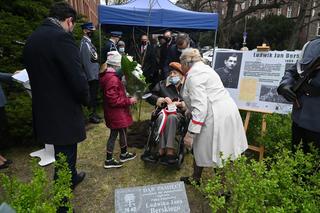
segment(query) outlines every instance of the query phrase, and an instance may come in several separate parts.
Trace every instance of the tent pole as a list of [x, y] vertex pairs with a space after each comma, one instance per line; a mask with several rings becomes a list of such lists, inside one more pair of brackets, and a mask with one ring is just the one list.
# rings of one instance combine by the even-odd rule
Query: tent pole
[[102, 36], [101, 27], [101, 23], [99, 23], [99, 50], [100, 52], [99, 57], [100, 65], [102, 63], [101, 60], [102, 60], [101, 56], [102, 52]]
[[213, 64], [214, 60], [213, 62], [216, 45], [217, 35], [217, 28], [215, 31], [214, 39], [214, 43], [212, 55], [212, 60], [211, 65], [213, 68]]

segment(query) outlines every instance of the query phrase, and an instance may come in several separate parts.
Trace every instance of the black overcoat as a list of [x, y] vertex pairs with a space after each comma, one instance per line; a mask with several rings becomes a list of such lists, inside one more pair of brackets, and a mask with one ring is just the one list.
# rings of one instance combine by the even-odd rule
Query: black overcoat
[[28, 38], [23, 53], [24, 61], [30, 80], [32, 92], [33, 125], [36, 138], [39, 142], [57, 145], [71, 145], [82, 141], [86, 138], [85, 127], [85, 121], [81, 105], [87, 105], [88, 101], [88, 86], [85, 74], [81, 67], [79, 49], [72, 35], [66, 32], [58, 25], [46, 19], [42, 25]]

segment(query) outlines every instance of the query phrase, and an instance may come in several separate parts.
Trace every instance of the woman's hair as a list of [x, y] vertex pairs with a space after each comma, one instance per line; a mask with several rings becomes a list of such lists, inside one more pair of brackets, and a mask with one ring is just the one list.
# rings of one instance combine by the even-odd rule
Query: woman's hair
[[196, 62], [203, 61], [203, 60], [200, 53], [198, 49], [192, 48], [186, 48], [182, 53], [180, 57], [180, 60], [181, 64], [188, 64], [186, 65], [190, 66]]

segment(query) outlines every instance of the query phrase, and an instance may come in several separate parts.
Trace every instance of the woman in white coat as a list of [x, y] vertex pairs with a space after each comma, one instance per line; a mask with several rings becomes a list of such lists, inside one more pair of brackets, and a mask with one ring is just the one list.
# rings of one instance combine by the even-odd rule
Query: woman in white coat
[[242, 120], [236, 105], [223, 85], [219, 76], [211, 67], [203, 63], [200, 53], [197, 49], [189, 48], [182, 53], [180, 60], [182, 69], [186, 74], [186, 78], [182, 93], [183, 98], [192, 116], [189, 124], [188, 131], [184, 139], [184, 143], [188, 146], [193, 148], [194, 158], [194, 170], [192, 178], [182, 176], [181, 180], [188, 184], [193, 178], [199, 185], [203, 167], [223, 167], [223, 160], [230, 158], [232, 161], [240, 156], [248, 147], [245, 132], [243, 126]]

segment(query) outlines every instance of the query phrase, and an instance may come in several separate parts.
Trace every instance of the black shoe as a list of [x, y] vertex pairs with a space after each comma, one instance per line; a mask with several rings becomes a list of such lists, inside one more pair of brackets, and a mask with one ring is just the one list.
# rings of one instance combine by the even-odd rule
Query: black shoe
[[92, 123], [96, 124], [100, 123], [101, 120], [95, 116], [91, 116], [89, 119], [89, 122]]
[[7, 159], [4, 163], [8, 165], [13, 163], [13, 161], [9, 159]]
[[176, 155], [167, 155], [167, 163], [171, 165], [174, 164], [176, 164], [178, 160]]
[[76, 189], [74, 188], [83, 181], [86, 175], [86, 174], [85, 172], [81, 172], [79, 173], [78, 173], [74, 181], [71, 186], [72, 189]]
[[200, 180], [196, 180], [190, 177], [182, 177], [181, 176], [180, 181], [182, 181], [187, 185], [193, 185], [193, 182], [195, 182], [195, 185], [200, 186]]
[[141, 159], [146, 162], [153, 163], [157, 163], [158, 159], [159, 161], [159, 156], [155, 153], [146, 152], [141, 155]]
[[104, 168], [108, 169], [111, 168], [119, 168], [123, 166], [124, 165], [120, 162], [119, 162], [113, 158], [110, 160], [105, 160]]
[[121, 163], [131, 160], [135, 159], [136, 155], [135, 153], [131, 153], [127, 152], [124, 154], [120, 154], [120, 161]]

